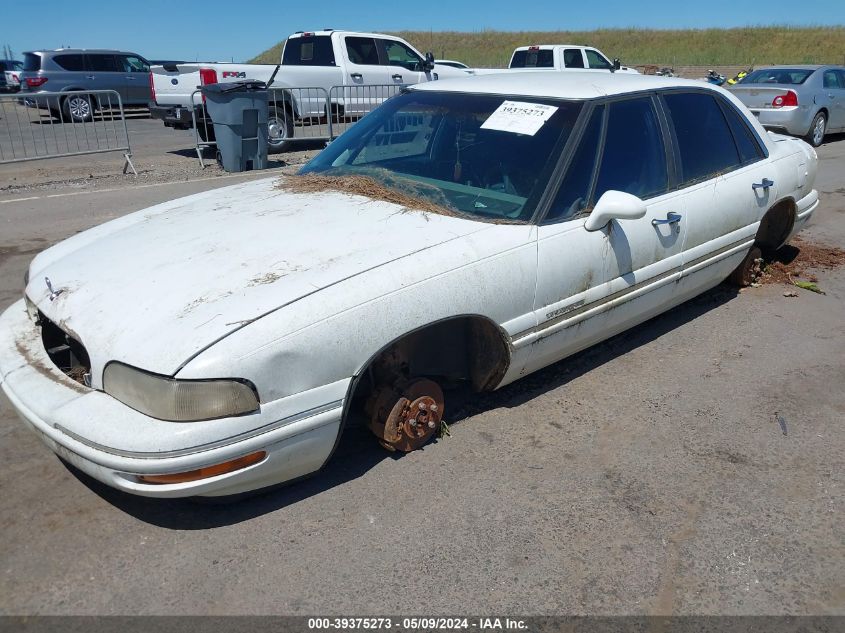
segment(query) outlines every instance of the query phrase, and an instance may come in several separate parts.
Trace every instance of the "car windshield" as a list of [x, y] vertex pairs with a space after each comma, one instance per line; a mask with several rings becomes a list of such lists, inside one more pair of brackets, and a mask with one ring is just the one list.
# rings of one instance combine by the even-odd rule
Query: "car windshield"
[[563, 145], [570, 134], [581, 107], [581, 103], [543, 98], [425, 91], [411, 91], [388, 100], [332, 143], [299, 172], [333, 176], [368, 176], [384, 186], [418, 197], [422, 196], [459, 214], [481, 220], [529, 222], [540, 197], [545, 190]]
[[749, 74], [738, 83], [744, 84], [790, 84], [797, 85], [802, 84], [814, 71], [810, 69], [772, 68], [757, 70]]

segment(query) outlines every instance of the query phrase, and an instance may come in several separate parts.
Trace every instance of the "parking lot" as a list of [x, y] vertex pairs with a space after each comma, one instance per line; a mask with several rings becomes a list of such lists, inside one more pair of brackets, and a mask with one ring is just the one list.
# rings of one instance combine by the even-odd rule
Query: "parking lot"
[[[798, 297], [784, 297], [788, 287], [770, 283], [738, 292], [724, 285], [620, 336], [490, 394], [468, 400], [446, 411], [452, 434], [402, 457], [384, 452], [366, 431], [351, 431], [325, 471], [308, 480], [226, 506], [136, 498], [117, 493], [64, 466], [15, 416], [9, 402], [0, 396], [0, 461], [0, 614], [369, 614], [391, 612], [426, 614], [842, 614], [845, 610], [845, 546], [842, 541], [845, 392], [845, 269], [818, 272], [820, 294], [798, 290]], [[158, 121], [129, 120], [137, 177], [121, 175], [119, 153], [0, 166], [0, 311], [19, 298], [25, 268], [35, 253], [83, 229], [172, 198], [268, 175], [264, 173], [226, 175], [214, 165], [201, 170], [192, 149], [192, 133], [165, 130]], [[806, 241], [845, 248], [845, 135], [834, 135], [819, 149], [821, 205], [804, 235]], [[273, 170], [293, 169], [320, 149], [314, 146], [273, 158]]]

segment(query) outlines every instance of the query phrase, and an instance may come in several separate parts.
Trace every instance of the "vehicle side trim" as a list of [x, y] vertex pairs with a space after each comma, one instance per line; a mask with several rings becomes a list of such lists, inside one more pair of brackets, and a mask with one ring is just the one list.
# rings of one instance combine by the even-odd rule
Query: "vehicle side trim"
[[567, 328], [625, 302], [639, 297], [645, 290], [649, 291], [716, 263], [740, 250], [750, 247], [753, 243], [753, 236], [743, 238], [696, 259], [658, 275], [606, 296], [589, 304], [577, 305], [577, 301], [573, 303], [573, 308], [536, 326], [514, 334], [511, 339], [511, 343], [515, 349], [547, 336], [558, 330]]

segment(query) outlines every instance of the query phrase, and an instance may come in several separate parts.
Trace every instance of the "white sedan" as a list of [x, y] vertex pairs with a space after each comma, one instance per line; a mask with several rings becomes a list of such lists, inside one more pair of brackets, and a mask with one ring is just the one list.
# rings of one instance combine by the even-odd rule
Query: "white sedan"
[[815, 151], [803, 141], [767, 133], [736, 98], [722, 89], [680, 79], [630, 75], [577, 75], [535, 72], [470, 77], [415, 86], [363, 119], [305, 166], [301, 176], [250, 182], [161, 204], [81, 233], [39, 254], [30, 265], [24, 298], [0, 316], [0, 376], [4, 392], [25, 422], [59, 457], [110, 486], [143, 496], [229, 496], [315, 473], [330, 459], [346, 423], [367, 423], [386, 449], [408, 451], [422, 446], [440, 426], [451, 388], [496, 389], [686, 301], [729, 277], [742, 284], [759, 249], [777, 249], [803, 226], [817, 206]]

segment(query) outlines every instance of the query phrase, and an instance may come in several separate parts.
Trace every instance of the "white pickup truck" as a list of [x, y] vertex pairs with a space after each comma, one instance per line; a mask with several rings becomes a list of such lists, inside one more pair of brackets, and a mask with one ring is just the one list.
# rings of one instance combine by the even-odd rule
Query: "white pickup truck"
[[[563, 44], [561, 45], [537, 45], [517, 47], [512, 54], [507, 71], [553, 70], [582, 72], [587, 71], [600, 71], [638, 74], [637, 70], [628, 67], [622, 66], [618, 59], [611, 61], [600, 51], [593, 47]], [[470, 69], [466, 72], [479, 75], [505, 72], [503, 69]]]
[[[359, 116], [389, 95], [389, 87], [408, 85], [450, 77], [466, 77], [466, 71], [436, 64], [431, 53], [423, 55], [402, 39], [388, 35], [331, 30], [298, 32], [290, 36], [285, 44], [280, 65], [217, 63], [189, 63], [151, 67], [150, 80], [152, 99], [150, 110], [153, 117], [163, 120], [165, 126], [188, 130], [193, 126], [192, 109], [196, 109], [198, 119], [206, 117], [201, 95], [191, 96], [201, 85], [254, 79], [272, 83], [271, 88], [320, 88], [329, 93], [333, 86], [378, 86], [387, 88], [366, 90], [366, 99], [354, 99], [356, 111], [352, 111], [341, 99], [331, 105], [332, 114], [336, 116]], [[293, 122], [298, 119], [328, 115], [325, 98], [317, 98], [314, 91], [290, 90], [280, 102], [271, 103], [269, 118], [269, 148], [271, 152], [283, 151], [293, 133]], [[201, 135], [212, 128], [201, 124], [198, 129]]]

